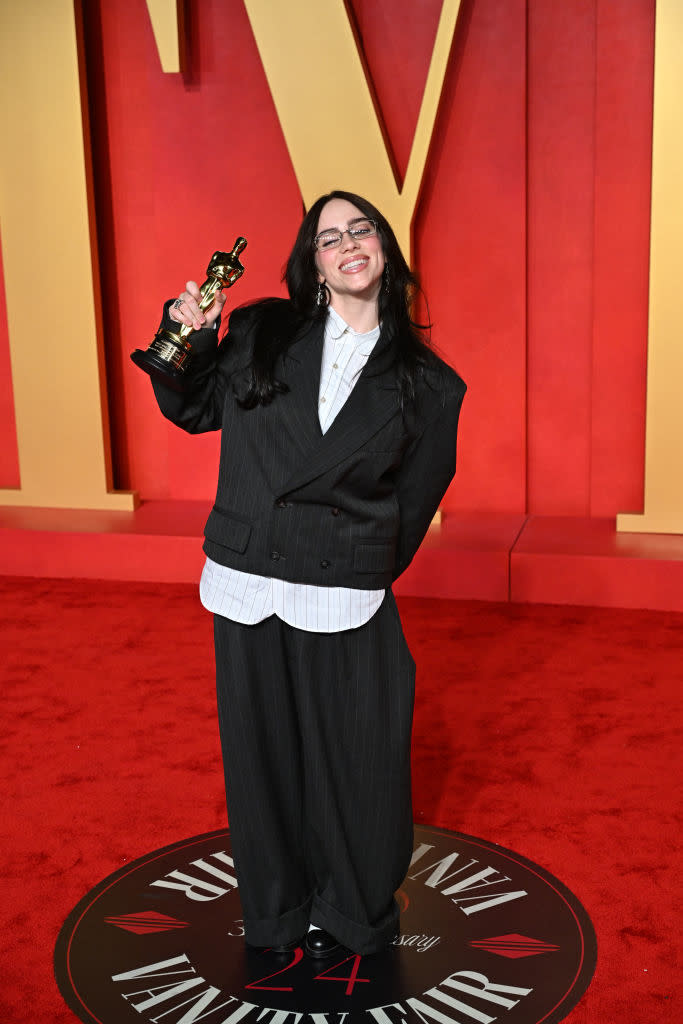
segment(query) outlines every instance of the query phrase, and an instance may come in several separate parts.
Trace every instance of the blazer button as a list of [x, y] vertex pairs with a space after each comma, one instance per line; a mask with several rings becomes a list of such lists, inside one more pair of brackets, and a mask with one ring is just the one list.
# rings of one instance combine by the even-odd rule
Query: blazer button
[[275, 501], [275, 506], [280, 509], [288, 508], [289, 503], [285, 499], [280, 498]]
[[324, 559], [320, 561], [320, 566], [325, 569], [329, 567], [330, 567], [331, 564], [329, 560], [325, 559]]
[[334, 516], [338, 516], [340, 513], [340, 509], [337, 507], [333, 507], [331, 510], [331, 514]]
[[281, 558], [281, 554], [277, 551], [275, 551], [275, 550], [271, 552], [271, 558], [273, 561], [277, 561]]

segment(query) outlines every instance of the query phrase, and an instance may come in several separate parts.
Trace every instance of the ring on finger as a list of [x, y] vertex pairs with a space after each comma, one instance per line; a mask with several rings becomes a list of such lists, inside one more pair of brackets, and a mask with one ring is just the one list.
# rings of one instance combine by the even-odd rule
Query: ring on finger
[[173, 308], [174, 308], [179, 310], [182, 305], [183, 305], [185, 300], [183, 300], [179, 298], [178, 298], [174, 301], [172, 309]]

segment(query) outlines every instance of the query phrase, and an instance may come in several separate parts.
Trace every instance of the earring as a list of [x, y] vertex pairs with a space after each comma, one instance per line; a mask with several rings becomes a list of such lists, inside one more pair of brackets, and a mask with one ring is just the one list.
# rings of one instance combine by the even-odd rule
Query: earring
[[316, 298], [316, 302], [317, 306], [323, 306], [325, 299], [325, 290], [323, 282], [319, 282], [317, 292]]
[[384, 268], [383, 277], [383, 285], [384, 291], [388, 293], [390, 289], [390, 272], [389, 265], [390, 264], [386, 263]]

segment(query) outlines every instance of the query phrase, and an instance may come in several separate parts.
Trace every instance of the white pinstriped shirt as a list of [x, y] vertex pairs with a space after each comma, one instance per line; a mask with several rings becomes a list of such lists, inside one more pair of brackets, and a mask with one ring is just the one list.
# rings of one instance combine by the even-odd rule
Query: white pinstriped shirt
[[[336, 632], [358, 627], [369, 620], [383, 602], [384, 590], [363, 590], [341, 587], [324, 587], [295, 583], [247, 573], [223, 566], [207, 558], [200, 582], [200, 597], [203, 605], [211, 612], [244, 624], [254, 624], [274, 614], [290, 625], [300, 629], [316, 632]], [[348, 398], [379, 337], [379, 326], [364, 335], [353, 331], [333, 309], [329, 309], [325, 328], [321, 367], [318, 410], [321, 429], [324, 435]]]

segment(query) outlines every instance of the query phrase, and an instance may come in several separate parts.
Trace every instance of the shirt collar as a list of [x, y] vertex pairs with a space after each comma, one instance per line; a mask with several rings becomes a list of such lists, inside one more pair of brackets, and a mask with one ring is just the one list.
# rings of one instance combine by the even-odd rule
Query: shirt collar
[[328, 317], [326, 322], [325, 331], [327, 337], [334, 341], [339, 340], [345, 333], [349, 340], [359, 351], [362, 356], [369, 357], [379, 337], [380, 331], [379, 325], [367, 333], [360, 333], [353, 330], [333, 308], [328, 307]]

